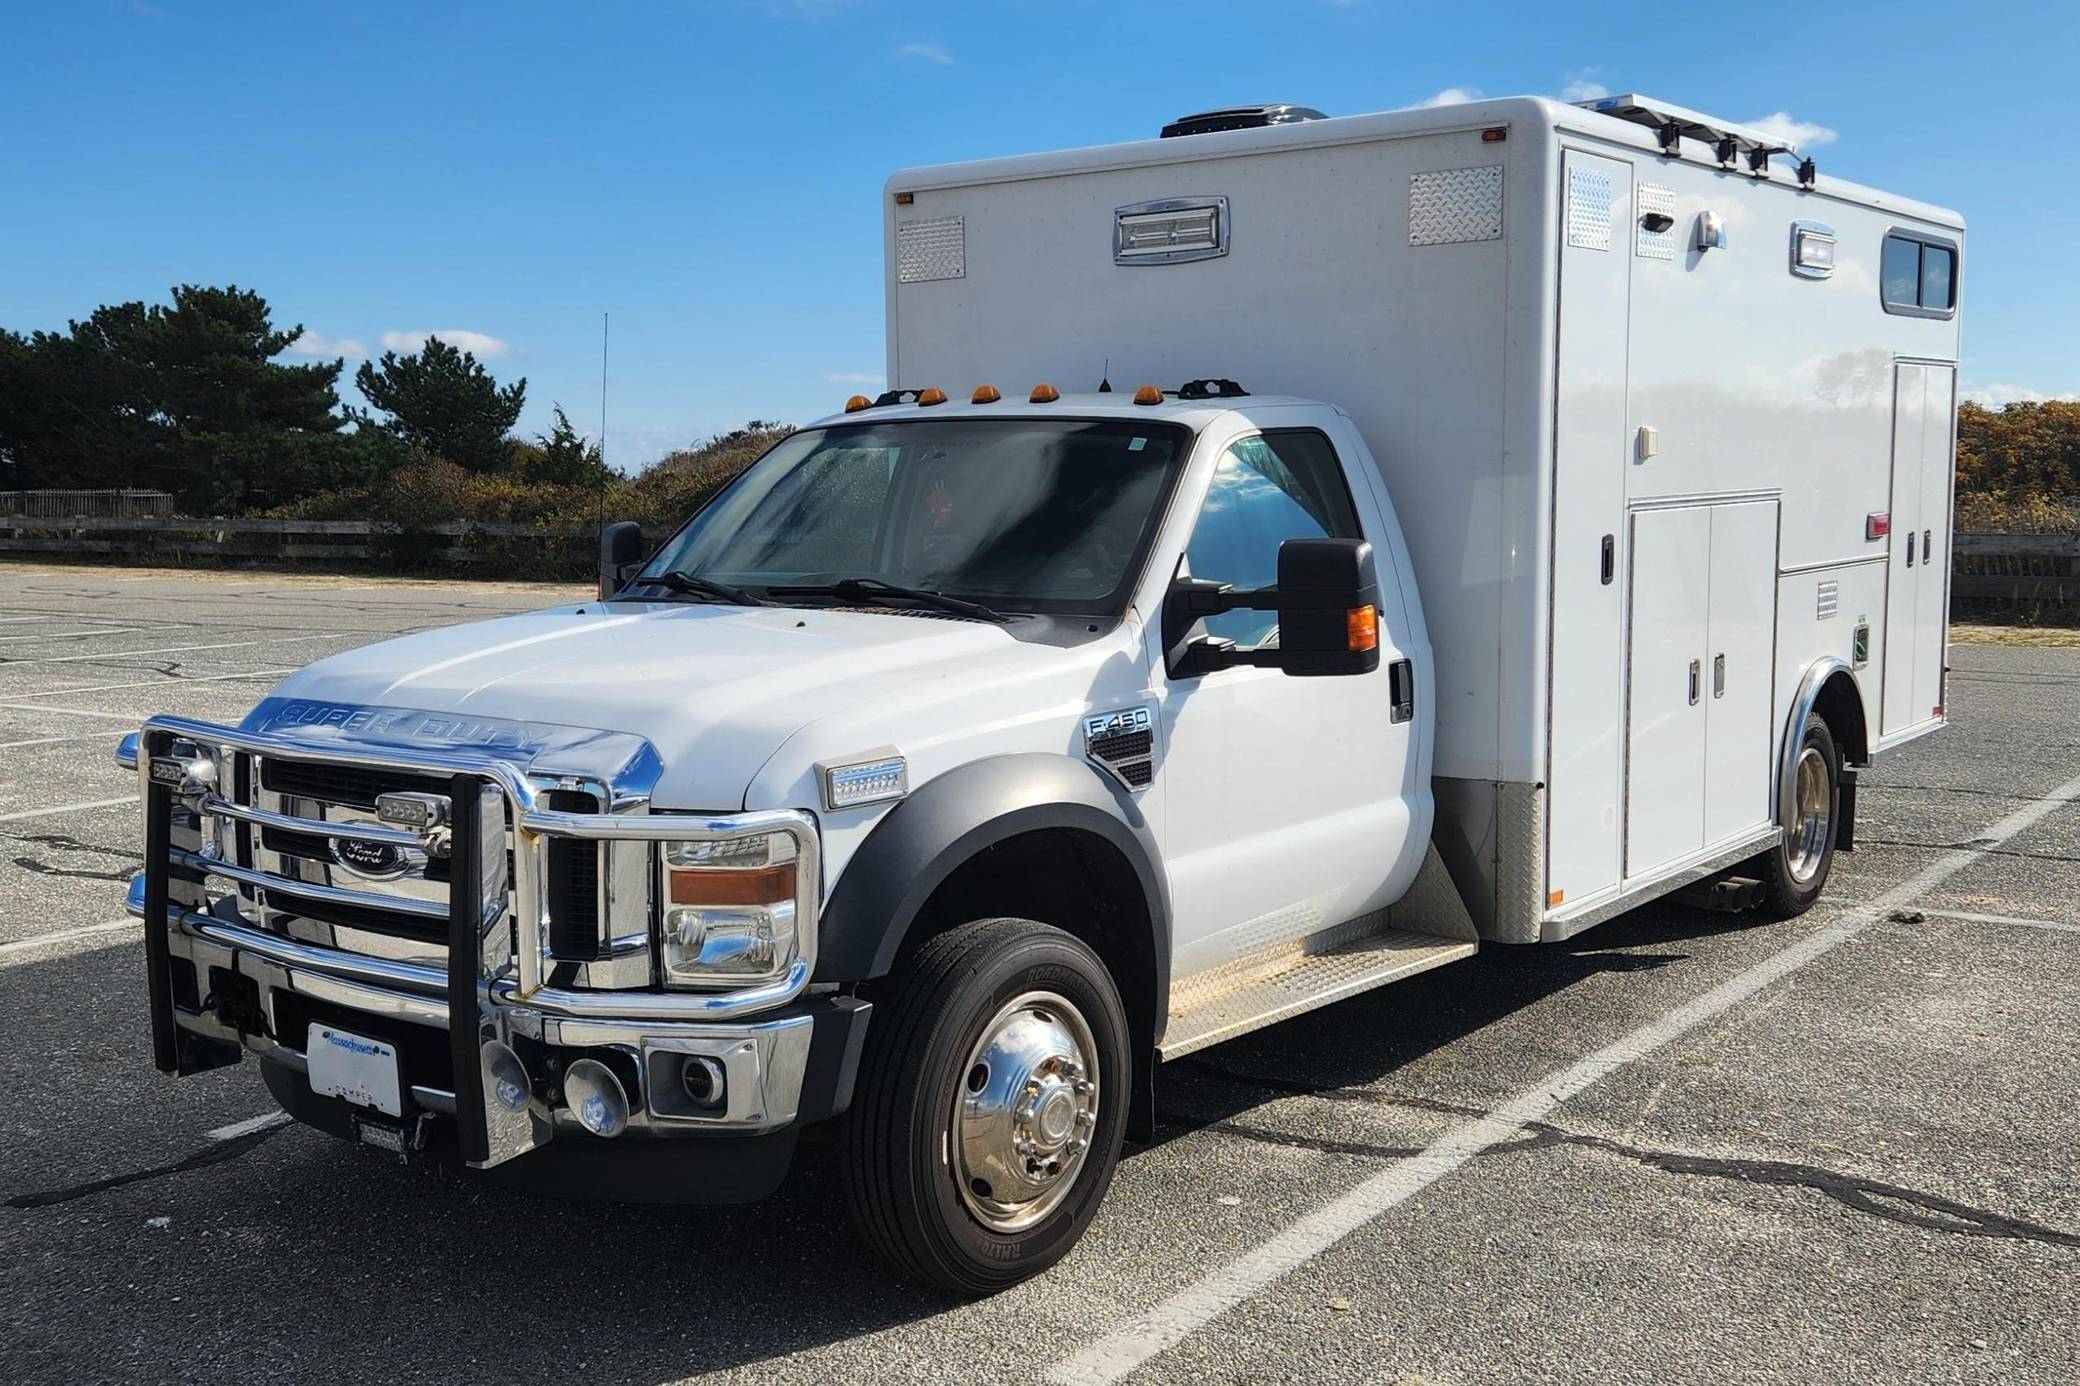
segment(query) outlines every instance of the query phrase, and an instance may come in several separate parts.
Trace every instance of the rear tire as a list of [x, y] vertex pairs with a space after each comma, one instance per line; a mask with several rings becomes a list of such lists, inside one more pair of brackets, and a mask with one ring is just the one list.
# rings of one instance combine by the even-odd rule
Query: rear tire
[[1778, 845], [1755, 860], [1765, 890], [1759, 912], [1773, 919], [1788, 919], [1807, 912], [1817, 901], [1831, 872], [1839, 814], [1841, 766], [1837, 748], [1828, 725], [1814, 714], [1805, 725], [1789, 791], [1792, 802], [1789, 820], [1784, 825], [1784, 836]]
[[1040, 1273], [1067, 1254], [1094, 1216], [1116, 1169], [1131, 1089], [1129, 1030], [1117, 989], [1099, 957], [1072, 935], [1033, 920], [1001, 918], [971, 922], [928, 940], [882, 990], [841, 1137], [842, 1177], [854, 1222], [876, 1251], [912, 1277], [970, 1296], [991, 1295]]

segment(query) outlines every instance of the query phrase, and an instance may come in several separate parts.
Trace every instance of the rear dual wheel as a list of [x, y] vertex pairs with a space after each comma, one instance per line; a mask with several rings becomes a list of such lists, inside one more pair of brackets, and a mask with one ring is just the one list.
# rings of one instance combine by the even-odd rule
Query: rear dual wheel
[[1031, 920], [998, 918], [972, 922], [928, 940], [891, 982], [873, 1020], [842, 1142], [843, 1178], [854, 1221], [877, 1251], [910, 1275], [967, 1295], [989, 1295], [1039, 1273], [1066, 1255], [1095, 1214], [1116, 1169], [1129, 1091], [1127, 1023], [1117, 990], [1097, 955], [1070, 934]]
[[1764, 887], [1761, 913], [1782, 920], [1803, 914], [1816, 903], [1830, 875], [1839, 820], [1841, 763], [1829, 726], [1815, 714], [1806, 721], [1792, 774], [1784, 816], [1784, 835], [1776, 847], [1754, 860]]

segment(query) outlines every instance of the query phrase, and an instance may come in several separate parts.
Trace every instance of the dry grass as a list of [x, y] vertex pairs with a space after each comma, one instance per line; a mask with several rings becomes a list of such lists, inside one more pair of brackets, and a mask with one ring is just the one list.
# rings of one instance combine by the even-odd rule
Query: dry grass
[[1951, 624], [1949, 641], [1954, 645], [1977, 645], [2070, 648], [2080, 648], [2080, 628], [2060, 627], [1966, 624]]

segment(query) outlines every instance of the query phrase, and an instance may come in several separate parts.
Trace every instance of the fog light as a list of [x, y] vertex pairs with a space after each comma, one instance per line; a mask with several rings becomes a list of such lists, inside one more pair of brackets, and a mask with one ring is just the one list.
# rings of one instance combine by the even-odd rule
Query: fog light
[[697, 1107], [710, 1110], [721, 1108], [726, 1102], [726, 1073], [721, 1063], [715, 1058], [704, 1055], [692, 1055], [687, 1058], [681, 1072], [681, 1084], [687, 1098]]
[[489, 1080], [489, 1096], [506, 1109], [516, 1112], [524, 1111], [528, 1105], [532, 1084], [523, 1064], [513, 1049], [504, 1043], [494, 1040], [483, 1044], [483, 1057]]
[[563, 1083], [565, 1101], [582, 1127], [594, 1135], [611, 1138], [619, 1135], [627, 1128], [630, 1108], [626, 1091], [612, 1070], [598, 1060], [583, 1058], [572, 1063], [565, 1072]]

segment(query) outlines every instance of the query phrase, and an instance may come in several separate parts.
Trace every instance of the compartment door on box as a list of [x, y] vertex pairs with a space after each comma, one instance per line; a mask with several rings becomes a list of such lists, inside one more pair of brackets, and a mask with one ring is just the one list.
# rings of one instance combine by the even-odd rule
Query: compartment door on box
[[1952, 484], [1954, 463], [1955, 367], [1902, 361], [1896, 365], [1892, 469], [1891, 527], [1885, 624], [1882, 731], [1886, 736], [1920, 725], [1939, 715], [1946, 644]]
[[1919, 498], [1921, 547], [1915, 602], [1915, 637], [1912, 711], [1924, 720], [1939, 715], [1944, 699], [1943, 686], [1946, 655], [1954, 451], [1956, 368], [1948, 366], [1925, 366], [1926, 382], [1923, 415]]
[[1707, 624], [1704, 843], [1716, 843], [1770, 823], [1771, 755], [1778, 541], [1778, 505], [1775, 501], [1718, 504], [1711, 507], [1710, 572]]
[[1713, 516], [1706, 506], [1636, 511], [1631, 517], [1630, 650], [1627, 708], [1625, 876], [1636, 879], [1698, 850], [1703, 844], [1708, 690], [1706, 663]]
[[1623, 536], [1628, 439], [1627, 354], [1632, 237], [1632, 169], [1625, 163], [1569, 150], [1565, 157], [1565, 208], [1559, 224], [1560, 291], [1557, 357], [1548, 754], [1548, 901], [1553, 905], [1582, 899], [1619, 883], [1621, 864], [1623, 649]]

